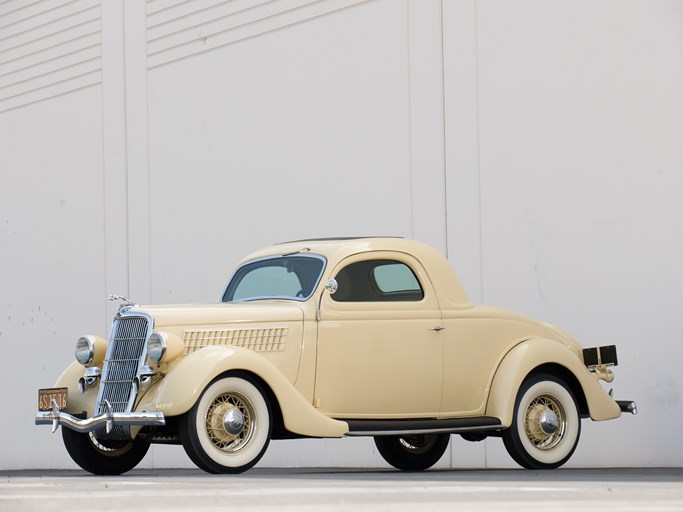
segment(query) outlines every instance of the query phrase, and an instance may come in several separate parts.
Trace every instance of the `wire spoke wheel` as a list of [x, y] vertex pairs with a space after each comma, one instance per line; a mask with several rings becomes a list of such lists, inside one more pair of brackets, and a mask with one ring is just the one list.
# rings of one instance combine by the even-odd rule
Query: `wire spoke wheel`
[[532, 401], [527, 409], [524, 422], [526, 434], [530, 442], [537, 448], [541, 450], [550, 450], [557, 446], [563, 439], [566, 429], [566, 414], [561, 403], [556, 397], [549, 395], [542, 395]]
[[102, 440], [98, 440], [92, 432], [87, 433], [90, 442], [95, 450], [97, 450], [101, 455], [109, 457], [118, 457], [130, 451], [134, 445], [132, 441], [122, 441]]
[[559, 379], [551, 375], [539, 374], [530, 377], [521, 386], [516, 399], [512, 424], [503, 433], [503, 441], [510, 456], [520, 465], [529, 469], [551, 469], [561, 466], [571, 457], [578, 443], [580, 435], [580, 418], [576, 401], [570, 389]]
[[[246, 448], [253, 437], [257, 426], [252, 420], [255, 415], [253, 404], [243, 394], [235, 393], [218, 395], [210, 406], [206, 416], [206, 427], [208, 435], [216, 447], [228, 453], [236, 453]], [[223, 420], [230, 411], [235, 411], [240, 414], [243, 419], [243, 426], [240, 432], [233, 434], [227, 430]]]
[[186, 453], [197, 466], [210, 473], [240, 473], [254, 466], [265, 452], [270, 440], [272, 425], [272, 417], [270, 407], [259, 385], [248, 376], [240, 373], [233, 373], [216, 379], [205, 389], [200, 398], [180, 422], [180, 438]]

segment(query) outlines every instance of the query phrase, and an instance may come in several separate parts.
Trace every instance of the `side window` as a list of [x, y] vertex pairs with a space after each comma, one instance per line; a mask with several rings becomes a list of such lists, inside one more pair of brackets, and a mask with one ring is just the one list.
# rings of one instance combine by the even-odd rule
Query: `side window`
[[424, 293], [414, 273], [406, 264], [391, 260], [371, 260], [353, 263], [342, 269], [335, 277], [338, 284], [338, 291], [330, 296], [336, 302], [370, 302], [393, 301], [421, 301], [424, 297]]
[[373, 278], [380, 292], [385, 294], [398, 293], [421, 293], [421, 289], [417, 279], [409, 267], [402, 263], [397, 262], [376, 266], [373, 270]]

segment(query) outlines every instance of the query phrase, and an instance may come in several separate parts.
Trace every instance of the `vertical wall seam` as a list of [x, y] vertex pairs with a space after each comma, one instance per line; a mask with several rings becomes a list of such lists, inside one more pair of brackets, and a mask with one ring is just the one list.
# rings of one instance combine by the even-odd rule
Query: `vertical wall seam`
[[483, 218], [481, 168], [480, 145], [481, 130], [480, 111], [480, 83], [479, 60], [479, 34], [478, 11], [478, 0], [474, 0], [475, 46], [475, 77], [476, 99], [476, 121], [477, 125], [476, 142], [476, 155], [477, 189], [479, 212], [479, 248], [480, 270], [480, 294], [482, 303], [485, 303], [484, 294], [484, 260], [483, 256], [484, 252], [483, 245]]
[[443, 155], [443, 191], [444, 213], [444, 235], [445, 255], [447, 259], [449, 255], [448, 216], [448, 184], [447, 161], [446, 116], [446, 99], [445, 76], [445, 59], [444, 36], [444, 23], [443, 0], [441, 0], [440, 16], [441, 38], [441, 76], [442, 108], [442, 131], [443, 143], [442, 147]]
[[145, 4], [132, 0], [125, 0], [126, 49], [125, 60], [126, 110], [127, 165], [128, 216], [129, 279], [130, 293], [139, 301], [150, 303], [149, 276], [150, 253], [149, 244], [149, 206], [148, 201], [149, 193], [148, 153], [148, 141], [143, 140], [148, 134], [148, 92], [146, 60], [146, 36]]
[[[103, 19], [104, 13], [100, 5], [100, 56], [102, 79], [100, 87], [101, 109], [102, 170], [102, 206], [104, 230], [102, 239], [103, 247], [103, 263], [104, 267], [103, 280], [105, 295], [111, 293], [108, 289], [109, 277], [108, 241], [108, 225], [107, 221], [109, 201], [107, 195], [107, 177], [106, 146], [107, 142], [104, 127], [106, 122], [105, 107], [105, 86], [104, 82], [105, 74], [103, 69], [105, 64], [103, 56], [103, 31], [104, 23]], [[102, 305], [104, 314], [103, 316], [106, 328], [108, 314], [107, 305], [107, 300], [103, 300]]]
[[149, 107], [149, 73], [148, 30], [148, 23], [147, 10], [148, 4], [146, 1], [144, 14], [145, 18], [145, 45], [144, 49], [145, 53], [145, 114], [146, 136], [146, 154], [147, 180], [147, 203], [148, 215], [147, 220], [148, 242], [148, 281], [149, 299], [150, 303], [155, 303], [152, 299], [152, 220], [151, 197], [151, 178], [150, 155]]
[[411, 56], [410, 5], [410, 0], [406, 0], [406, 36], [407, 68], [408, 104], [408, 153], [409, 175], [410, 197], [410, 230], [411, 238], [415, 238], [415, 224], [414, 185], [413, 152], [412, 119], [412, 95]]
[[[478, 0], [474, 0], [474, 6], [475, 57], [475, 83], [476, 105], [476, 163], [477, 183], [479, 234], [479, 258], [480, 264], [479, 268], [480, 272], [480, 301], [485, 304], [484, 293], [484, 271], [483, 244], [482, 197], [481, 174], [480, 151], [480, 136], [481, 132], [480, 125], [480, 87], [479, 64], [479, 34], [478, 11]], [[489, 468], [488, 451], [488, 445], [489, 439], [484, 441], [484, 467]]]
[[[126, 113], [125, 66], [125, 33], [124, 4], [123, 0], [101, 1], [100, 30], [100, 49], [102, 65], [101, 98], [102, 155], [103, 161], [104, 253], [104, 266], [105, 294], [114, 293], [129, 296], [129, 258], [128, 199], [126, 191], [127, 167]], [[111, 314], [112, 309], [105, 300], [105, 319]], [[105, 326], [105, 332], [109, 332], [109, 327]]]
[[129, 179], [129, 170], [128, 131], [128, 88], [127, 61], [128, 57], [126, 43], [126, 2], [122, 0], [122, 19], [123, 41], [123, 106], [124, 128], [124, 145], [123, 149], [124, 157], [123, 161], [125, 166], [124, 173], [125, 195], [125, 216], [126, 238], [126, 253], [128, 258], [128, 262], [126, 270], [126, 277], [127, 285], [126, 296], [130, 298], [130, 292], [132, 288], [130, 269], [131, 269], [130, 216]]
[[[441, 50], [441, 77], [442, 99], [442, 131], [443, 143], [442, 147], [443, 153], [443, 189], [444, 211], [444, 247], [446, 260], [449, 256], [448, 215], [448, 192], [447, 169], [447, 149], [446, 126], [446, 98], [445, 75], [445, 56], [444, 33], [444, 7], [443, 0], [441, 0], [440, 5]], [[449, 445], [449, 468], [454, 469], [454, 450], [452, 441]], [[442, 405], [443, 403], [443, 389], [442, 391]]]

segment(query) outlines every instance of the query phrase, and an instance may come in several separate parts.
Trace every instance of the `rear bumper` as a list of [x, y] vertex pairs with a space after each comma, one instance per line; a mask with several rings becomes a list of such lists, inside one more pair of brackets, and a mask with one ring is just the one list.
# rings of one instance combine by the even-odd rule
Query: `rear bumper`
[[35, 418], [35, 425], [52, 424], [52, 432], [56, 431], [59, 425], [76, 431], [82, 433], [90, 432], [103, 427], [105, 428], [107, 433], [111, 432], [114, 426], [161, 426], [165, 425], [165, 418], [163, 413], [159, 412], [113, 412], [110, 404], [105, 402], [106, 411], [98, 416], [85, 419], [80, 419], [72, 415], [59, 410], [56, 403], [53, 403], [53, 409], [50, 411], [39, 411]]
[[624, 401], [618, 400], [615, 402], [619, 405], [621, 412], [630, 413], [634, 415], [637, 414], [637, 407], [635, 402], [633, 401]]

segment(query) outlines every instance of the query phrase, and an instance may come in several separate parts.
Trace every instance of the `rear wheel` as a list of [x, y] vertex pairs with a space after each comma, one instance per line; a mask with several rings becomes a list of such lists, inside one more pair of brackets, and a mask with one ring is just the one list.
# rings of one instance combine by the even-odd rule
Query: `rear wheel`
[[423, 434], [400, 436], [375, 436], [374, 440], [380, 454], [386, 462], [398, 469], [415, 471], [427, 469], [434, 465], [441, 458], [449, 443], [450, 434]]
[[149, 448], [149, 443], [142, 441], [123, 441], [101, 440], [96, 439], [93, 433], [80, 433], [70, 429], [62, 427], [62, 435], [65, 446], [72, 459], [83, 469], [96, 475], [118, 475], [133, 469], [145, 456]]
[[503, 441], [510, 456], [519, 464], [528, 469], [551, 469], [559, 467], [569, 460], [578, 443], [581, 428], [579, 412], [576, 401], [570, 389], [559, 379], [550, 375], [540, 374], [529, 377], [521, 386], [516, 399], [512, 425], [503, 432]]
[[208, 386], [192, 409], [184, 416], [180, 423], [180, 435], [184, 449], [193, 462], [200, 468], [210, 473], [241, 473], [255, 465], [265, 452], [270, 441], [272, 426], [272, 417], [270, 407], [259, 385], [243, 374], [234, 374], [216, 380]]

